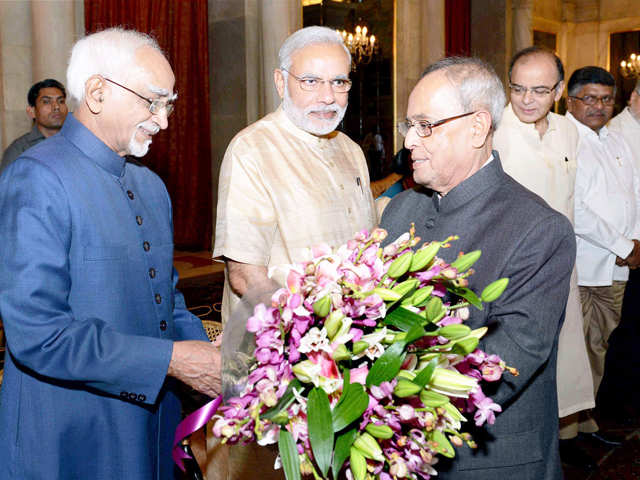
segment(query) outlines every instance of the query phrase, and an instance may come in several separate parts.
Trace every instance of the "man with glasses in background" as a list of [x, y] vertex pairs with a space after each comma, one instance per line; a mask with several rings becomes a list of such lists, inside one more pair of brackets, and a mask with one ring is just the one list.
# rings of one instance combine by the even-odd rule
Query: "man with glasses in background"
[[489, 327], [479, 346], [486, 352], [499, 354], [507, 363], [518, 368], [520, 375], [487, 386], [486, 394], [502, 408], [494, 424], [470, 430], [479, 447], [474, 451], [464, 447], [457, 448], [455, 460], [440, 459], [437, 479], [488, 480], [498, 478], [558, 480], [562, 478], [558, 450], [558, 409], [556, 387], [556, 366], [558, 333], [563, 320], [575, 255], [575, 236], [567, 218], [551, 208], [539, 197], [515, 181], [503, 171], [499, 154], [492, 148], [494, 131], [499, 125], [506, 104], [502, 84], [492, 68], [479, 59], [449, 57], [428, 67], [409, 97], [407, 120], [398, 127], [405, 136], [405, 145], [411, 152], [415, 181], [426, 188], [420, 191], [408, 190], [394, 197], [382, 215], [381, 226], [389, 231], [389, 239], [393, 239], [415, 222], [416, 233], [423, 241], [442, 240], [454, 234], [461, 238], [437, 254], [447, 262], [455, 261], [459, 253], [480, 249], [482, 254], [469, 278], [469, 288], [479, 292], [492, 281], [502, 277], [510, 278], [504, 294], [481, 311], [472, 308], [467, 323], [471, 328]]
[[[562, 95], [564, 87], [564, 70], [561, 60], [551, 51], [534, 46], [522, 50], [515, 54], [511, 61], [509, 71], [510, 102], [505, 109], [500, 125], [494, 136], [494, 147], [499, 151], [504, 171], [517, 181], [541, 197], [553, 208], [566, 216], [573, 222], [574, 214], [574, 192], [578, 138], [577, 129], [569, 119], [551, 112], [553, 105]], [[578, 434], [578, 412], [594, 407], [593, 383], [584, 338], [582, 314], [576, 273], [574, 268], [565, 319], [559, 336], [557, 377], [558, 401], [560, 424], [560, 453], [562, 462], [590, 470], [595, 468], [596, 463], [575, 441]]]
[[[578, 281], [584, 318], [587, 350], [591, 364], [595, 394], [597, 394], [604, 372], [605, 358], [609, 337], [620, 321], [623, 296], [630, 268], [637, 268], [640, 264], [640, 183], [639, 172], [631, 149], [621, 135], [608, 129], [605, 124], [612, 118], [615, 99], [615, 82], [612, 75], [601, 67], [587, 66], [574, 71], [568, 83], [568, 118], [576, 125], [579, 134], [578, 159], [575, 192], [575, 230], [577, 238], [577, 261]], [[597, 423], [588, 415], [580, 420], [579, 429], [583, 435], [610, 446], [620, 445], [619, 441], [599, 434]]]
[[67, 117], [59, 133], [24, 152], [0, 176], [0, 239], [0, 310], [5, 326], [8, 352], [0, 398], [0, 479], [177, 479], [171, 455], [172, 440], [180, 415], [177, 379], [211, 397], [220, 393], [220, 351], [209, 342], [199, 319], [188, 312], [182, 296], [175, 288], [178, 279], [173, 264], [173, 236], [170, 198], [160, 177], [127, 155], [142, 157], [147, 153], [153, 135], [167, 128], [174, 98], [174, 74], [155, 39], [135, 31], [112, 28], [81, 38], [73, 47], [67, 72], [67, 89], [79, 106]]
[[[270, 292], [287, 281], [277, 267], [310, 259], [310, 248], [323, 243], [335, 247], [345, 243], [358, 231], [374, 227], [376, 218], [366, 161], [361, 148], [343, 133], [336, 130], [346, 111], [350, 86], [351, 57], [340, 35], [332, 29], [315, 26], [298, 30], [286, 39], [279, 52], [279, 66], [274, 73], [275, 86], [282, 102], [277, 110], [239, 132], [228, 146], [221, 166], [213, 257], [226, 262], [222, 310], [223, 323], [227, 322], [240, 297], [258, 292]], [[239, 447], [231, 447], [227, 474], [222, 461], [214, 459], [215, 470], [207, 473], [213, 478], [254, 478], [258, 470], [262, 478], [283, 478], [282, 470], [272, 472], [274, 456], [258, 447]]]

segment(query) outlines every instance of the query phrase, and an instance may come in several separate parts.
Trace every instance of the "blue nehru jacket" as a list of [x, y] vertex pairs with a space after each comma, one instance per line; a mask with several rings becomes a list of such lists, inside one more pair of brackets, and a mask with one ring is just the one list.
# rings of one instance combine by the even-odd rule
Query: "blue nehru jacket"
[[173, 250], [171, 201], [161, 180], [147, 168], [117, 155], [70, 114], [59, 133], [27, 151], [7, 168], [0, 178], [0, 310], [7, 336], [4, 382], [0, 392], [0, 479], [156, 479], [175, 478], [169, 447], [180, 412], [173, 381], [166, 378], [174, 339], [208, 339], [199, 320], [187, 311], [182, 295], [176, 290], [177, 274], [172, 265]]

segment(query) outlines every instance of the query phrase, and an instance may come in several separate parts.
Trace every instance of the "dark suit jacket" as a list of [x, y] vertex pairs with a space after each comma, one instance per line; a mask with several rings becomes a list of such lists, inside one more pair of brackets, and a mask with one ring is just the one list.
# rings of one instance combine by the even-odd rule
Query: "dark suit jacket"
[[569, 280], [575, 259], [575, 237], [568, 219], [552, 209], [539, 197], [516, 182], [503, 172], [498, 155], [494, 150], [494, 160], [438, 201], [433, 192], [409, 190], [395, 197], [383, 213], [381, 226], [389, 231], [389, 242], [409, 229], [410, 222], [415, 222], [416, 232], [424, 241], [441, 240], [454, 233], [461, 237], [447, 249], [441, 249], [439, 255], [450, 263], [461, 252], [482, 249], [482, 256], [474, 267], [476, 273], [470, 277], [470, 288], [479, 293], [491, 282], [502, 277], [510, 278], [509, 286], [498, 300], [485, 306], [483, 311], [472, 309], [468, 324], [472, 329], [488, 325], [489, 331], [479, 345], [488, 353], [497, 353], [510, 365], [518, 368], [520, 375], [516, 378], [507, 373], [499, 384], [483, 384], [484, 392], [502, 406], [503, 412], [497, 416], [495, 424], [472, 432], [480, 447], [475, 452], [466, 447], [458, 448], [456, 460], [438, 462], [439, 479], [483, 479], [553, 480], [562, 478], [558, 449], [558, 429], [556, 383], [557, 341], [569, 290]]

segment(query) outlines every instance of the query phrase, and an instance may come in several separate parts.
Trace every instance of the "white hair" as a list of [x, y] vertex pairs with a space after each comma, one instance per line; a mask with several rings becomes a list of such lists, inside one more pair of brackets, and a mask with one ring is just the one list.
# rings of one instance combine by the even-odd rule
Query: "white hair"
[[84, 99], [85, 89], [85, 84], [92, 75], [99, 75], [125, 83], [127, 79], [142, 73], [141, 69], [136, 65], [135, 56], [137, 50], [142, 47], [149, 46], [163, 53], [156, 40], [148, 35], [134, 30], [127, 30], [120, 27], [115, 27], [91, 34], [77, 41], [72, 49], [67, 72], [67, 89], [72, 99], [78, 102]]
[[483, 109], [490, 113], [492, 122], [491, 130], [495, 131], [498, 127], [506, 104], [506, 96], [501, 82], [492, 66], [479, 58], [463, 57], [446, 57], [429, 66], [422, 74], [421, 78], [438, 70], [444, 70], [447, 77], [455, 87], [460, 105], [465, 112]]
[[282, 45], [279, 51], [279, 62], [280, 68], [288, 70], [291, 66], [292, 62], [291, 57], [297, 51], [310, 45], [321, 44], [336, 44], [342, 46], [348, 59], [348, 63], [351, 64], [351, 55], [348, 49], [345, 45], [341, 35], [336, 31], [328, 27], [316, 26], [311, 26], [298, 30], [289, 36]]

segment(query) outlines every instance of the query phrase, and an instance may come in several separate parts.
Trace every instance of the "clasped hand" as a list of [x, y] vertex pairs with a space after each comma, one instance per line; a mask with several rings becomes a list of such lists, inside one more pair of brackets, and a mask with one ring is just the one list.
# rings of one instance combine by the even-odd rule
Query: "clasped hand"
[[168, 371], [168, 375], [176, 378], [196, 390], [211, 397], [215, 397], [221, 393], [221, 367], [220, 340], [214, 343], [199, 341], [182, 341], [174, 342], [172, 356]]
[[637, 269], [640, 265], [640, 241], [636, 239], [633, 239], [634, 246], [631, 253], [624, 259], [620, 257], [616, 257], [616, 265], [621, 266], [627, 266], [631, 269]]

